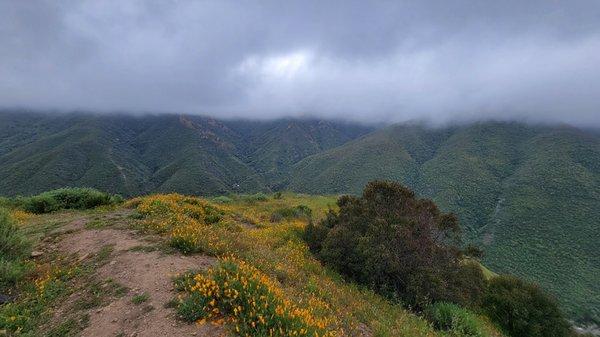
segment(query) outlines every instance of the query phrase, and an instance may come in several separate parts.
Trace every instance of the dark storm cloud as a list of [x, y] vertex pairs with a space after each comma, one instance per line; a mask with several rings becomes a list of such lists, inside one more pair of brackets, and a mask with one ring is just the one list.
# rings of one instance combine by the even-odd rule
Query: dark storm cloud
[[424, 119], [439, 122], [490, 118], [565, 122], [583, 125], [600, 125], [600, 3], [596, 1], [414, 1], [409, 2], [321, 1], [63, 1], [5, 0], [0, 2], [0, 105], [50, 109], [64, 109], [191, 112], [221, 116], [272, 117], [309, 114], [369, 121], [398, 121]]

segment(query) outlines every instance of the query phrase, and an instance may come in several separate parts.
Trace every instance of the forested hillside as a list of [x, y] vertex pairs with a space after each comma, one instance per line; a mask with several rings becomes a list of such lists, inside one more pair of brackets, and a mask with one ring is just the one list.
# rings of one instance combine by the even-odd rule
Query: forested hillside
[[171, 115], [146, 115], [142, 116], [78, 114], [46, 114], [21, 112], [0, 112], [0, 195], [27, 195], [65, 186], [80, 186], [93, 187], [127, 196], [159, 191], [176, 191], [189, 194], [210, 195], [237, 192], [267, 191], [282, 185], [284, 174], [290, 166], [305, 157], [342, 144], [371, 130], [370, 126], [314, 120], [281, 120], [260, 122], [242, 121], [221, 121], [206, 117]]
[[483, 245], [486, 254], [485, 263], [498, 272], [510, 272], [539, 282], [557, 295], [573, 317], [584, 319], [600, 318], [600, 254], [597, 248], [600, 233], [600, 137], [595, 133], [568, 127], [529, 126], [516, 123], [483, 123], [466, 126], [437, 129], [403, 125], [387, 128], [328, 151], [307, 158], [295, 165], [290, 182], [290, 188], [310, 193], [358, 193], [363, 184], [372, 179], [390, 179], [399, 181], [415, 189], [419, 194], [430, 197], [444, 209], [458, 214], [471, 240]]

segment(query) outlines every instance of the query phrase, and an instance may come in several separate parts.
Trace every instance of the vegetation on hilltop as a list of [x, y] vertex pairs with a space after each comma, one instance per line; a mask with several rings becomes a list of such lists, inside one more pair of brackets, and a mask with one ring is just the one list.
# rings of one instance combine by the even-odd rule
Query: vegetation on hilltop
[[482, 271], [471, 264], [461, 264], [462, 253], [460, 249], [460, 228], [456, 217], [452, 214], [440, 213], [433, 201], [416, 198], [413, 192], [397, 183], [376, 181], [366, 186], [361, 197], [343, 196], [338, 201], [339, 212], [332, 211], [317, 225], [312, 224], [307, 227], [305, 236], [310, 246], [325, 263], [353, 279], [391, 297], [399, 297], [405, 303], [421, 309], [433, 302], [445, 300], [471, 306], [478, 302], [484, 287], [484, 277]]
[[[527, 327], [534, 332], [541, 316], [555, 332], [541, 336], [566, 336], [568, 330], [555, 303], [536, 287], [518, 280], [506, 286], [499, 285], [505, 278], [492, 275], [490, 282], [483, 277], [480, 267], [471, 259], [465, 261], [458, 247], [458, 224], [453, 216], [439, 212], [431, 201], [416, 199], [411, 191], [394, 183], [373, 182], [366, 188], [363, 198], [349, 197], [336, 198], [290, 194], [232, 195], [226, 198], [205, 199], [174, 194], [145, 196], [127, 201], [126, 206], [134, 209], [131, 226], [145, 232], [158, 233], [172, 247], [185, 254], [204, 254], [218, 257], [218, 263], [204, 272], [190, 271], [175, 278], [174, 283], [179, 295], [172, 303], [180, 318], [200, 323], [209, 322], [227, 327], [232, 333], [247, 336], [398, 336], [497, 337], [504, 336], [484, 314], [502, 326], [509, 336], [529, 336], [506, 325], [506, 313], [518, 315], [508, 321], [531, 322]], [[12, 333], [34, 334], [52, 316], [49, 308], [62, 298], [82, 289], [93, 271], [88, 262], [79, 265], [73, 260], [59, 258], [53, 267], [38, 263], [28, 271], [32, 276], [15, 280], [18, 291], [16, 301], [0, 306], [0, 328]], [[360, 256], [346, 255], [360, 268], [361, 262], [371, 274], [365, 287], [350, 281], [320, 263], [304, 241], [307, 233], [319, 227], [310, 223], [330, 224], [329, 232], [339, 231], [342, 223], [367, 230], [372, 240], [359, 240]], [[5, 216], [0, 223], [12, 231], [1, 231], [0, 240], [13, 260], [28, 263], [29, 246], [12, 218], [28, 219], [16, 209], [12, 209], [13, 216]], [[368, 259], [370, 252], [383, 258], [393, 256], [380, 253], [397, 251], [399, 246], [408, 254], [403, 263], [410, 263], [416, 268], [401, 271], [390, 268], [397, 264]], [[53, 326], [51, 334], [73, 334], [90, 324], [83, 318]], [[406, 275], [413, 280], [408, 287], [376, 286], [401, 280]], [[132, 297], [133, 305], [140, 305], [152, 298], [152, 294], [144, 293]], [[91, 308], [105, 300], [93, 296], [80, 310]], [[72, 197], [64, 209], [73, 209], [81, 200]], [[24, 223], [23, 229], [42, 224], [44, 215], [36, 216], [36, 225]], [[399, 239], [394, 247], [384, 247], [391, 236]], [[411, 247], [430, 254], [410, 254]], [[323, 252], [329, 243], [317, 241]], [[399, 231], [404, 235], [393, 236], [389, 231]], [[350, 242], [339, 240], [340, 248]], [[89, 214], [107, 212], [101, 208]], [[482, 288], [471, 286], [483, 282]], [[86, 213], [73, 213], [78, 218]], [[427, 255], [436, 259], [416, 256]]]
[[320, 259], [351, 279], [363, 284], [392, 299], [398, 298], [412, 307], [425, 312], [435, 325], [459, 336], [484, 336], [472, 314], [463, 309], [443, 302], [450, 302], [485, 312], [511, 336], [517, 337], [566, 336], [570, 335], [570, 328], [553, 298], [538, 287], [514, 277], [496, 276], [486, 279], [481, 268], [472, 262], [472, 256], [467, 259], [457, 245], [460, 244], [460, 229], [455, 215], [440, 213], [433, 201], [415, 198], [414, 193], [398, 183], [379, 181], [373, 181], [366, 186], [361, 197], [343, 196], [338, 201], [339, 211], [332, 211], [316, 225], [309, 224], [304, 233], [309, 245]]
[[[193, 273], [176, 281], [183, 294], [177, 305], [180, 313], [186, 320], [223, 319], [223, 323], [229, 324], [233, 331], [242, 331], [251, 336], [269, 336], [270, 329], [281, 328], [283, 332], [272, 331], [274, 336], [285, 336], [294, 331], [303, 336], [318, 330], [322, 333], [333, 332], [344, 335], [353, 335], [366, 328], [377, 336], [416, 336], [435, 335], [425, 320], [416, 317], [396, 302], [385, 299], [368, 290], [344, 280], [336, 273], [322, 266], [313, 256], [303, 239], [304, 230], [312, 217], [322, 218], [335, 206], [335, 197], [313, 197], [286, 193], [259, 200], [234, 195], [224, 200], [216, 198], [215, 203], [202, 199], [173, 194], [148, 196], [131, 200], [128, 204], [139, 212], [143, 229], [164, 235], [172, 246], [185, 253], [193, 252], [219, 256], [236, 256], [222, 259], [219, 265], [207, 273]], [[492, 326], [476, 314], [472, 314], [485, 336], [501, 336]], [[272, 217], [282, 210], [303, 210], [302, 216], [283, 217], [273, 224]], [[213, 213], [218, 214], [218, 221], [207, 221], [206, 216]], [[264, 303], [260, 309], [250, 303]], [[311, 210], [312, 216], [306, 215], [306, 208]]]
[[482, 302], [482, 309], [492, 320], [496, 322], [511, 336], [528, 337], [543, 337], [566, 336], [570, 335], [570, 328], [558, 307], [557, 302], [536, 285], [527, 283], [515, 277], [509, 276], [500, 276], [491, 279]]
[[30, 197], [19, 197], [14, 199], [13, 203], [24, 210], [31, 213], [37, 214], [48, 213], [66, 209], [77, 209], [81, 210], [90, 209], [100, 206], [113, 205], [123, 202], [123, 198], [118, 195], [113, 195], [89, 188], [63, 188], [46, 192]]
[[[58, 323], [50, 324], [57, 307], [67, 302], [68, 296], [75, 295], [78, 300], [71, 304], [83, 310], [103, 304], [101, 297], [112, 295], [123, 291], [113, 281], [93, 282], [90, 276], [109, 252], [105, 249], [99, 252], [89, 251], [87, 255], [77, 260], [70, 256], [56, 250], [45, 250], [54, 245], [59, 234], [55, 232], [61, 224], [66, 224], [65, 219], [73, 219], [73, 212], [80, 212], [74, 216], [87, 216], [79, 210], [68, 213], [33, 215], [22, 210], [18, 203], [11, 202], [8, 208], [0, 211], [0, 335], [13, 336], [72, 336], [89, 323], [89, 315], [79, 311], [77, 318], [69, 316], [63, 311]], [[39, 250], [42, 242], [46, 242], [44, 251], [32, 250], [32, 246]], [[87, 256], [87, 261], [81, 261]]]
[[442, 211], [456, 213], [463, 225], [466, 241], [480, 245], [485, 252], [484, 262], [495, 271], [514, 274], [539, 283], [558, 297], [561, 304], [571, 319], [600, 323], [600, 253], [596, 247], [600, 237], [599, 227], [600, 211], [600, 139], [596, 134], [568, 127], [533, 126], [516, 123], [482, 123], [471, 125], [432, 129], [416, 125], [397, 125], [371, 134], [322, 153], [308, 157], [295, 165], [291, 172], [290, 188], [309, 193], [330, 193], [334, 192], [359, 194], [367, 180], [386, 179], [397, 181], [408, 186], [421, 196], [431, 198]]

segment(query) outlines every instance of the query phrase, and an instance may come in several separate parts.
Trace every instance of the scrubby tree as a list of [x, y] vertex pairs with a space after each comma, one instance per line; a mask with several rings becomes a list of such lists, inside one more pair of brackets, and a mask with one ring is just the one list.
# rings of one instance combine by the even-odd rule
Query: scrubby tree
[[456, 215], [442, 213], [431, 200], [416, 198], [414, 192], [395, 182], [375, 181], [368, 184], [360, 197], [343, 196], [338, 199], [339, 212], [330, 211], [325, 219], [317, 224], [311, 224], [307, 227], [305, 236], [310, 248], [326, 263], [335, 268], [343, 274], [392, 297], [399, 297], [408, 304], [420, 308], [433, 301], [446, 300], [466, 305], [476, 302], [483, 290], [484, 280], [481, 272], [461, 263], [462, 253], [460, 249], [460, 229]]

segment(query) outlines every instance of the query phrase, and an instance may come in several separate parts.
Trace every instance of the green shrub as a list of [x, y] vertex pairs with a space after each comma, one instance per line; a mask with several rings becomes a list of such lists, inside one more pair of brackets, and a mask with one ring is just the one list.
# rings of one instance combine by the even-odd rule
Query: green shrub
[[136, 305], [138, 305], [148, 301], [150, 299], [150, 295], [148, 293], [144, 292], [144, 293], [134, 295], [132, 298], [132, 303]]
[[318, 336], [331, 337], [335, 335], [331, 332], [326, 330], [327, 320], [316, 316], [310, 308], [304, 310], [282, 296], [283, 292], [279, 286], [266, 275], [247, 263], [231, 257], [227, 257], [220, 260], [218, 265], [204, 273], [198, 274], [192, 277], [184, 276], [175, 281], [175, 287], [185, 290], [185, 295], [180, 297], [177, 304], [178, 315], [186, 321], [210, 320], [224, 317], [231, 325], [236, 334], [242, 336], [266, 336], [283, 337], [292, 336], [307, 337]]
[[0, 291], [12, 287], [23, 277], [27, 270], [27, 266], [23, 260], [30, 254], [30, 243], [24, 237], [17, 226], [11, 218], [6, 210], [0, 209]]
[[120, 204], [124, 202], [125, 200], [121, 195], [117, 194], [110, 196], [110, 204]]
[[38, 287], [28, 282], [27, 286], [22, 287], [20, 295], [18, 300], [0, 306], [0, 336], [37, 336], [36, 332], [52, 311], [50, 310], [59, 298], [68, 293], [68, 281], [79, 274], [79, 269], [70, 267], [66, 268], [56, 265], [46, 276], [43, 287]]
[[554, 299], [543, 291], [540, 287], [512, 276], [499, 276], [490, 280], [488, 288], [483, 298], [482, 307], [490, 319], [495, 322], [511, 336], [516, 337], [565, 337], [570, 335], [570, 328]]
[[224, 212], [209, 205], [204, 205], [204, 211], [205, 213], [203, 217], [204, 222], [208, 224], [215, 224], [219, 222], [223, 217], [224, 216]]
[[261, 192], [260, 192], [258, 193], [257, 193], [249, 195], [240, 195], [240, 199], [243, 201], [251, 203], [255, 202], [264, 201], [268, 200], [269, 198], [267, 195]]
[[484, 325], [483, 324], [476, 315], [461, 307], [451, 303], [443, 302], [438, 302], [429, 307], [424, 313], [426, 318], [433, 324], [436, 329], [448, 331], [449, 335], [455, 337], [483, 337], [487, 336]]
[[21, 233], [18, 227], [10, 217], [9, 213], [6, 210], [0, 209], [0, 256], [5, 259], [10, 260], [16, 260], [28, 256], [30, 246]]
[[123, 197], [116, 195], [112, 195], [90, 188], [63, 188], [42, 193], [38, 195], [30, 197], [18, 198], [18, 202], [22, 208], [29, 212], [39, 214], [52, 212], [64, 209], [77, 209], [81, 210], [94, 208], [103, 205], [111, 205], [123, 202]]
[[[323, 261], [348, 277], [373, 288], [380, 293], [394, 298], [398, 297], [413, 307], [422, 308], [435, 301], [454, 301], [463, 305], [470, 305], [478, 299], [483, 289], [484, 281], [481, 272], [477, 273], [461, 264], [462, 254], [458, 246], [460, 242], [460, 230], [457, 219], [453, 214], [442, 214], [431, 200], [416, 198], [413, 192], [397, 183], [376, 181], [368, 184], [361, 197], [343, 196], [338, 199], [339, 212], [330, 211], [324, 220], [306, 227], [304, 236], [310, 248]], [[471, 283], [477, 286], [464, 288], [463, 285]]]
[[[320, 225], [315, 225], [311, 220], [306, 227], [303, 235], [303, 239], [305, 240], [311, 251], [316, 252], [320, 252], [322, 248], [322, 244], [326, 238], [329, 232], [330, 228], [323, 225], [326, 221], [322, 221]], [[335, 216], [327, 214], [329, 216]]]
[[212, 198], [212, 201], [216, 203], [227, 204], [232, 203], [233, 201], [233, 199], [227, 196], [220, 196]]
[[479, 306], [482, 297], [487, 285], [487, 279], [480, 264], [467, 260], [463, 260], [459, 266], [450, 273], [449, 279], [452, 281], [448, 283], [447, 301], [460, 304], [463, 306], [472, 308]]
[[13, 205], [13, 201], [12, 203], [11, 199], [4, 197], [0, 197], [0, 208], [4, 207], [7, 208], [11, 207]]
[[31, 270], [31, 266], [22, 260], [8, 260], [4, 258], [0, 257], [0, 293], [4, 293], [5, 291], [9, 291], [17, 285], [27, 274]]
[[273, 212], [270, 219], [271, 222], [278, 222], [284, 219], [294, 219], [305, 218], [310, 219], [312, 215], [312, 210], [308, 206], [304, 205], [299, 205], [294, 207], [287, 207], [278, 209]]
[[189, 254], [194, 253], [198, 251], [198, 245], [196, 241], [191, 239], [186, 236], [174, 236], [170, 238], [169, 244], [170, 246], [178, 250], [184, 254]]

